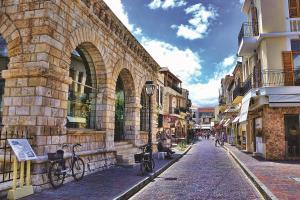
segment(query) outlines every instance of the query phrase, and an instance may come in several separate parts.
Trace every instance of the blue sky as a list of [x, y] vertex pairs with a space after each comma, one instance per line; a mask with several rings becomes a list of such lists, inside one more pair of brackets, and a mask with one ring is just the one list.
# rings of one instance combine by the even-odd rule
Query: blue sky
[[167, 67], [183, 81], [183, 87], [189, 89], [191, 98], [194, 105], [201, 106], [213, 106], [217, 104], [218, 100], [218, 89], [220, 86], [220, 79], [225, 75], [231, 73], [236, 62], [237, 38], [242, 23], [246, 20], [241, 11], [242, 0], [104, 0], [113, 11], [135, 36], [158, 63], [163, 67]]

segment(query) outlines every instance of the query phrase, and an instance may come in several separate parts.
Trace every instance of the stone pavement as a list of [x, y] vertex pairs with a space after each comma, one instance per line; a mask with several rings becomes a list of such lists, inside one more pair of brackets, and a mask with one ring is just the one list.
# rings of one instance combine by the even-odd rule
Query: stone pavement
[[243, 200], [260, 199], [262, 198], [258, 192], [245, 176], [240, 169], [230, 158], [224, 149], [220, 147], [214, 147], [213, 141], [204, 140], [194, 145], [187, 155], [182, 158], [148, 185], [142, 189], [139, 193], [132, 197], [132, 200], [150, 200], [154, 199], [167, 200], [172, 200], [205, 199], [218, 200], [222, 199], [231, 200], [236, 199]]
[[[147, 175], [143, 176], [139, 175], [140, 171], [139, 165], [137, 165], [132, 168], [118, 166], [86, 176], [81, 181], [77, 182], [73, 182], [67, 183], [60, 188], [56, 190], [52, 189], [48, 189], [41, 192], [28, 197], [23, 198], [22, 200], [71, 200], [87, 200], [85, 199], [94, 200], [109, 200], [113, 199], [117, 197], [134, 186], [138, 183], [143, 181], [149, 177]], [[176, 151], [176, 154], [173, 155], [173, 159], [169, 160], [157, 160], [157, 154], [154, 155], [156, 165], [155, 167], [155, 171], [161, 169], [169, 164], [177, 158], [179, 158], [183, 152]]]
[[[266, 161], [262, 159], [252, 157], [252, 154], [248, 154], [243, 152], [232, 146], [226, 144], [226, 146], [238, 159], [241, 163], [245, 166], [256, 176], [258, 180], [266, 186], [278, 199], [283, 200], [300, 200], [300, 161], [284, 161], [278, 162], [270, 161]], [[292, 178], [299, 178], [299, 183], [294, 179]]]

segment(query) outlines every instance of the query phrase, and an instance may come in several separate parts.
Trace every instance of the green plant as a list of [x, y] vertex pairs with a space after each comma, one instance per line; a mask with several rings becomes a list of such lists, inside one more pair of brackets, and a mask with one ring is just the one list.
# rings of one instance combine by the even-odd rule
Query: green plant
[[178, 145], [179, 150], [182, 151], [186, 149], [187, 147], [187, 142], [185, 141], [181, 141]]

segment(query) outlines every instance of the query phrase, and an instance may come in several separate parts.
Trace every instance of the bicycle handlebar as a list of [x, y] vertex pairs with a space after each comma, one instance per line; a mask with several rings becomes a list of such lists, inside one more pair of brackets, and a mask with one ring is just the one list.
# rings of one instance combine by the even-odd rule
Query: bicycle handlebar
[[75, 153], [75, 148], [78, 146], [83, 146], [81, 144], [77, 143], [78, 144], [74, 144], [72, 148], [72, 151], [74, 155]]

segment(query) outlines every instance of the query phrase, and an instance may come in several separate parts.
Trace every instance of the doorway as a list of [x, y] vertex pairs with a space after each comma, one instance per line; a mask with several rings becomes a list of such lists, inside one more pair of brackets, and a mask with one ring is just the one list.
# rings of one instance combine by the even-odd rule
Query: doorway
[[123, 82], [121, 78], [119, 77], [117, 81], [116, 87], [116, 91], [115, 112], [115, 129], [114, 140], [116, 141], [120, 141], [125, 139], [124, 129], [125, 113], [125, 95]]
[[300, 115], [285, 115], [285, 132], [286, 150], [286, 155], [289, 157], [300, 157]]

